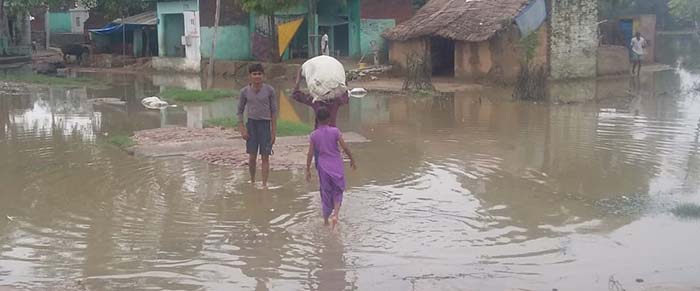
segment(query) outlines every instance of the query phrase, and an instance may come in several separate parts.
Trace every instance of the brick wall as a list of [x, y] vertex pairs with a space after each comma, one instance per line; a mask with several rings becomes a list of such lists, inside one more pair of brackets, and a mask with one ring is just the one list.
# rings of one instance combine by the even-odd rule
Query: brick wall
[[[232, 1], [222, 0], [220, 3], [220, 21], [219, 25], [222, 26], [242, 24], [247, 24], [249, 21], [249, 16], [238, 3], [238, 1]], [[207, 27], [214, 27], [215, 21], [216, 0], [200, 0], [199, 4], [200, 14], [200, 25]]]
[[597, 0], [550, 0], [550, 7], [550, 77], [556, 80], [595, 77], [596, 73], [598, 38], [597, 40], [597, 27], [598, 15]]
[[363, 19], [395, 19], [398, 24], [412, 17], [414, 13], [414, 11], [411, 0], [366, 0], [361, 2], [361, 13], [360, 17]]

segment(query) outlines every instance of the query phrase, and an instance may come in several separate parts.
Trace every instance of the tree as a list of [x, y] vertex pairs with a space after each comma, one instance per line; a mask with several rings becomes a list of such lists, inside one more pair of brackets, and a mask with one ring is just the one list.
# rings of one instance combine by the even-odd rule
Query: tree
[[[270, 27], [269, 35], [270, 39], [272, 56], [273, 56], [273, 61], [279, 61], [278, 43], [277, 34], [276, 21], [274, 15], [275, 12], [293, 7], [301, 3], [304, 0], [240, 0], [242, 6], [246, 11], [257, 13], [268, 16], [268, 23]], [[314, 2], [318, 0], [310, 0]]]
[[699, 24], [700, 18], [700, 1], [696, 0], [670, 0], [669, 5], [671, 14], [675, 17], [685, 21], [688, 21], [694, 23], [696, 30], [700, 33], [700, 28]]
[[220, 19], [220, 13], [221, 7], [220, 9], [221, 0], [216, 0], [215, 15], [215, 23], [212, 40], [212, 45], [207, 76], [208, 80], [207, 81], [207, 88], [211, 88], [213, 86], [214, 74], [215, 59], [216, 47], [217, 37]]
[[82, 5], [100, 12], [108, 19], [116, 19], [125, 16], [129, 16], [138, 14], [155, 8], [155, 1], [133, 0], [78, 0]]
[[0, 38], [2, 51], [0, 53], [3, 55], [7, 55], [8, 40], [10, 38], [8, 22], [8, 15], [23, 16], [28, 15], [32, 8], [37, 7], [55, 5], [65, 2], [61, 0], [0, 0]]

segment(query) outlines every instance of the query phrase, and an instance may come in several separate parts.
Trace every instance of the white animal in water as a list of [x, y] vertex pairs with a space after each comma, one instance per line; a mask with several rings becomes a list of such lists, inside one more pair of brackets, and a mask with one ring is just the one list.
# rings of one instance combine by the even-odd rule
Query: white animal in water
[[349, 91], [349, 95], [356, 98], [361, 98], [366, 96], [368, 92], [367, 91], [366, 89], [362, 88], [354, 88], [350, 90]]
[[176, 107], [176, 105], [170, 105], [165, 101], [161, 100], [159, 97], [153, 96], [151, 97], [147, 97], [141, 100], [142, 105], [147, 108], [150, 109], [162, 109], [168, 107]]

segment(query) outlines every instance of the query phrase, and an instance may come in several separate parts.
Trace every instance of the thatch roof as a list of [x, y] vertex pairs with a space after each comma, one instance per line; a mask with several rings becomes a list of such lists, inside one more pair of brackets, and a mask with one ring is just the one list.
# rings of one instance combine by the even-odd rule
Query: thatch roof
[[499, 31], [510, 25], [521, 10], [527, 6], [529, 0], [431, 0], [410, 19], [385, 32], [383, 36], [388, 39], [401, 41], [428, 36], [438, 36], [459, 41], [478, 42], [487, 40]]

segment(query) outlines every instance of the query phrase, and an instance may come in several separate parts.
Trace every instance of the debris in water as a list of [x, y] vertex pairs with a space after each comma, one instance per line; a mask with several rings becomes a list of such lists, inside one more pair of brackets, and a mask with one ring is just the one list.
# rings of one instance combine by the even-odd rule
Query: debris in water
[[635, 281], [638, 283], [642, 283], [645, 281], [643, 279], [639, 278], [638, 277]]
[[142, 105], [147, 108], [150, 109], [162, 109], [168, 107], [176, 107], [176, 105], [170, 105], [165, 101], [161, 100], [159, 97], [153, 96], [151, 97], [147, 97], [141, 100]]
[[354, 88], [349, 91], [349, 95], [352, 97], [357, 98], [361, 98], [366, 96], [367, 94], [367, 90], [363, 88]]
[[6, 218], [10, 221], [14, 221], [14, 217], [10, 216], [6, 216]]

